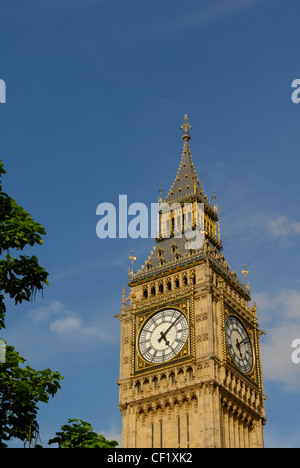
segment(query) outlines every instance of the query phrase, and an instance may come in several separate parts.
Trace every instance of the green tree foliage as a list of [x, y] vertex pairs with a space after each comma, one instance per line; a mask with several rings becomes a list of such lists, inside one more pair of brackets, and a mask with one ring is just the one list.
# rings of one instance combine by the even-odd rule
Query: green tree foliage
[[118, 441], [109, 441], [105, 439], [103, 435], [95, 433], [91, 425], [84, 421], [76, 419], [68, 419], [68, 424], [62, 426], [61, 431], [56, 433], [56, 437], [52, 439], [47, 443], [50, 445], [58, 443], [59, 448], [114, 448], [118, 445]]
[[17, 438], [25, 442], [31, 439], [33, 435], [38, 433], [38, 425], [36, 417], [39, 409], [38, 404], [40, 402], [48, 403], [50, 397], [53, 397], [60, 388], [60, 381], [62, 378], [58, 372], [52, 372], [49, 368], [38, 372], [28, 366], [24, 367], [20, 366], [26, 361], [13, 347], [8, 346], [6, 352], [6, 362], [0, 365], [0, 448], [7, 447], [5, 441], [8, 441], [12, 438]]
[[[7, 295], [14, 300], [16, 304], [31, 300], [38, 290], [43, 290], [44, 285], [48, 283], [48, 273], [39, 264], [36, 256], [16, 255], [14, 258], [11, 254], [13, 250], [17, 254], [29, 245], [42, 244], [42, 235], [46, 234], [43, 226], [35, 222], [27, 212], [2, 190], [1, 178], [5, 172], [3, 164], [0, 159], [0, 329], [5, 327], [6, 307], [4, 301]], [[25, 443], [35, 438], [39, 432], [39, 427], [37, 422], [38, 404], [42, 402], [47, 403], [50, 397], [53, 397], [60, 388], [60, 381], [64, 378], [57, 372], [52, 372], [49, 368], [38, 372], [28, 366], [24, 366], [25, 360], [12, 346], [6, 346], [6, 361], [0, 364], [0, 448], [8, 447], [6, 443], [13, 438], [17, 438]], [[58, 432], [56, 437], [48, 442], [49, 444], [58, 443], [60, 447], [67, 448], [79, 447], [90, 448], [112, 448], [119, 444], [115, 441], [108, 442], [102, 435], [95, 434], [90, 424], [80, 420], [69, 419], [69, 425], [62, 426], [62, 432]]]
[[5, 297], [4, 294], [8, 294], [18, 304], [25, 300], [29, 301], [38, 290], [42, 290], [45, 284], [48, 284], [48, 273], [39, 264], [36, 256], [32, 256], [20, 255], [15, 258], [10, 255], [11, 250], [19, 251], [28, 245], [42, 244], [42, 235], [46, 234], [43, 226], [35, 222], [27, 212], [2, 190], [1, 177], [5, 174], [4, 165], [0, 159], [0, 256], [5, 257], [0, 259], [0, 328], [5, 328], [5, 315], [6, 309], [4, 301]]
[[[5, 321], [6, 307], [4, 301], [9, 295], [17, 304], [32, 299], [37, 291], [42, 289], [48, 282], [47, 278], [48, 274], [39, 264], [36, 256], [19, 255], [19, 251], [23, 250], [25, 246], [33, 246], [37, 244], [42, 244], [42, 235], [46, 234], [43, 226], [35, 222], [27, 212], [2, 190], [1, 178], [5, 172], [3, 164], [0, 159], [0, 329], [5, 327]], [[30, 440], [38, 431], [37, 415], [39, 402], [47, 403], [50, 397], [55, 395], [60, 386], [61, 377], [57, 372], [53, 372], [49, 369], [38, 371], [23, 365], [25, 360], [12, 346], [6, 346], [6, 362], [0, 362], [0, 447], [7, 447], [6, 442], [13, 438], [17, 438], [23, 441]], [[18, 255], [12, 257], [11, 253], [15, 251]]]

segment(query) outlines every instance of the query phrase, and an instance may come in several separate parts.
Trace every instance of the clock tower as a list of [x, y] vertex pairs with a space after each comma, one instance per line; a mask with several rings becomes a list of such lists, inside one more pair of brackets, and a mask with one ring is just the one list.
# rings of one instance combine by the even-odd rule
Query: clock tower
[[[218, 210], [213, 196], [213, 205], [209, 202], [199, 182], [192, 159], [189, 144], [191, 128], [186, 117], [182, 126], [183, 150], [179, 168], [172, 186], [158, 212], [158, 230], [154, 249], [140, 270], [129, 273], [129, 294], [126, 299], [124, 286], [121, 314], [117, 315], [121, 322], [119, 405], [122, 415], [122, 448], [263, 448], [263, 428], [266, 423], [261, 369], [259, 340], [262, 333], [258, 326], [256, 305], [249, 307], [250, 295], [249, 285], [241, 281], [225, 260], [219, 226]], [[198, 245], [191, 245], [186, 237], [184, 227], [189, 225], [196, 238], [196, 230], [203, 241]], [[200, 229], [198, 221], [198, 206], [202, 207]], [[245, 279], [248, 271], [244, 268]]]

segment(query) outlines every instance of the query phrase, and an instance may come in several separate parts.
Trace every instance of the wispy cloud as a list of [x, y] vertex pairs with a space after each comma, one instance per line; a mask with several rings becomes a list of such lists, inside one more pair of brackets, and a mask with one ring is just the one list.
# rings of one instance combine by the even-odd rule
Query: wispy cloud
[[[92, 340], [96, 340], [98, 342], [110, 342], [115, 341], [115, 337], [112, 336], [112, 330], [110, 330], [106, 327], [101, 313], [98, 314], [96, 318], [91, 314], [83, 316], [75, 311], [71, 310], [59, 301], [53, 300], [33, 310], [28, 315], [32, 322], [41, 324], [44, 321], [45, 328], [58, 337], [63, 337], [67, 342], [71, 340], [78, 343]], [[114, 317], [112, 314], [110, 318]]]
[[13, 328], [6, 330], [4, 338], [8, 344], [15, 346], [21, 354], [31, 361], [36, 362], [43, 362], [54, 356], [61, 356], [65, 358], [67, 352], [68, 359], [76, 359], [80, 355], [81, 359], [90, 359], [91, 353], [91, 349], [100, 347], [104, 345], [116, 346], [119, 341], [119, 325], [118, 320], [113, 317], [116, 309], [113, 309], [110, 314], [106, 306], [105, 313], [101, 308], [97, 310], [86, 308], [83, 314], [71, 309], [60, 301], [56, 300], [45, 300], [42, 304], [32, 308], [30, 311], [24, 314]]
[[272, 235], [284, 237], [296, 235], [300, 235], [300, 222], [298, 221], [290, 220], [289, 218], [282, 216], [278, 216], [277, 218], [270, 221], [269, 221], [268, 225], [269, 231]]
[[161, 23], [156, 25], [156, 32], [172, 33], [182, 31], [188, 29], [188, 30], [195, 29], [241, 11], [251, 7], [261, 2], [262, 0], [221, 0], [212, 2], [210, 1], [199, 2], [200, 6], [196, 9], [184, 9], [180, 16], [169, 18]]
[[261, 343], [263, 372], [264, 379], [279, 383], [286, 391], [299, 391], [300, 387], [300, 364], [293, 363], [291, 358], [293, 350], [292, 345], [293, 340], [300, 339], [300, 291], [292, 289], [281, 289], [275, 297], [263, 292], [255, 295], [255, 299], [259, 308], [261, 325], [266, 331], [267, 335], [261, 339]]
[[282, 249], [293, 247], [299, 242], [300, 234], [300, 221], [294, 220], [287, 216], [282, 216], [275, 212], [266, 208], [257, 206], [247, 199], [244, 204], [242, 203], [231, 206], [226, 206], [226, 210], [221, 213], [222, 217], [221, 228], [221, 235], [226, 236], [226, 243], [235, 242], [236, 237], [242, 238], [245, 245], [258, 246], [272, 245]]

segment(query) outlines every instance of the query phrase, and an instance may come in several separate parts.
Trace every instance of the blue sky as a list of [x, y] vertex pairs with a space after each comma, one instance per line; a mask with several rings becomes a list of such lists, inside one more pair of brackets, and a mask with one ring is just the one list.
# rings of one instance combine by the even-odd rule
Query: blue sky
[[182, 144], [179, 130], [186, 112], [193, 128], [190, 146], [199, 178], [209, 199], [216, 192], [225, 258], [242, 279], [243, 263], [248, 267], [252, 299], [257, 301], [260, 327], [268, 333], [261, 340], [267, 419], [265, 447], [300, 447], [299, 408], [300, 366], [291, 362], [291, 341], [300, 338], [299, 211], [299, 141], [300, 105], [292, 102], [292, 81], [300, 78], [299, 41], [300, 4], [295, 0], [162, 0], [0, 0], [0, 79], [5, 80], [7, 88], [6, 104], [0, 104], [0, 156], [5, 164], [4, 189], [40, 222], [47, 231], [43, 246], [31, 250], [50, 273], [50, 284], [34, 303], [8, 307], [7, 329], [1, 335], [26, 358], [28, 365], [37, 369], [50, 368], [64, 374], [62, 389], [48, 405], [42, 405], [39, 417], [42, 441], [44, 445], [69, 418], [78, 418], [90, 422], [96, 430], [120, 441], [121, 419], [118, 408], [119, 322], [113, 315], [120, 312], [122, 288], [127, 282], [130, 252], [133, 248], [137, 257], [136, 268], [143, 264], [153, 246], [153, 239], [99, 239], [96, 235], [96, 206], [104, 201], [118, 204], [119, 194], [127, 194], [129, 202], [156, 203], [161, 182], [166, 193], [174, 180], [181, 156]]

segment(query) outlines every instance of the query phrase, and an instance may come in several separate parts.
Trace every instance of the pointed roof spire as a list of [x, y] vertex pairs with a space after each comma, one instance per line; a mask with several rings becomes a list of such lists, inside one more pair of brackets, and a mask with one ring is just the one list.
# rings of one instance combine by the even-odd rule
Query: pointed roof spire
[[189, 132], [192, 128], [188, 121], [187, 113], [184, 117], [184, 122], [180, 129], [182, 132], [182, 138], [184, 141], [182, 156], [179, 168], [172, 186], [165, 200], [165, 202], [169, 203], [180, 200], [189, 199], [194, 196], [200, 196], [202, 193], [202, 198], [206, 200], [207, 198], [203, 191], [198, 178], [196, 172], [192, 159], [189, 144], [191, 137]]

